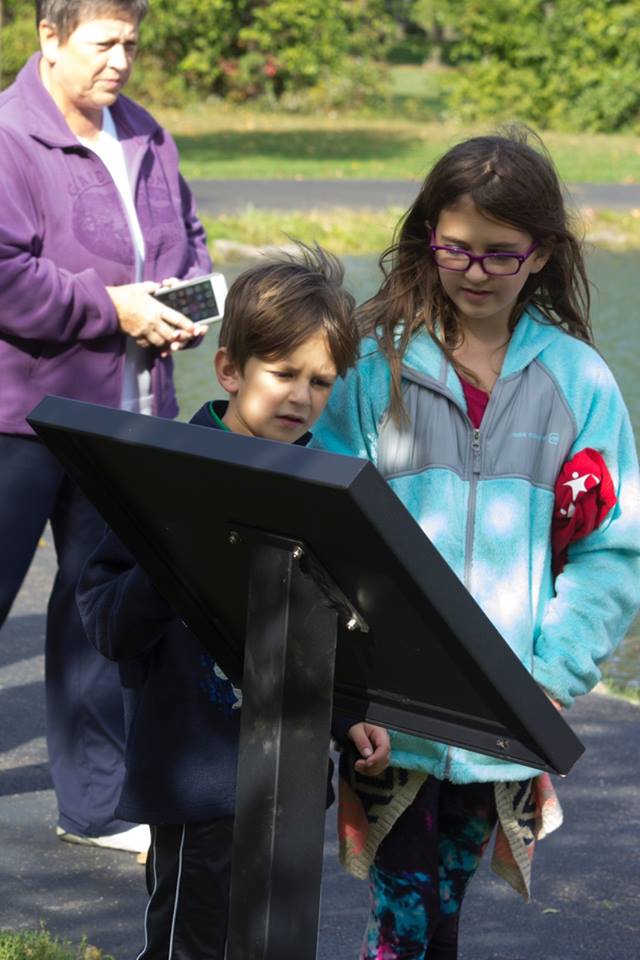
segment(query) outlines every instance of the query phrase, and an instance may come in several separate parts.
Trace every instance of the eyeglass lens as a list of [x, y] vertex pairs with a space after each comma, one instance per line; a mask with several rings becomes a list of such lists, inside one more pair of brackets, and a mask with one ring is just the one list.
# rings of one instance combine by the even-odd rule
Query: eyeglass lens
[[[517, 273], [520, 268], [521, 260], [517, 257], [504, 254], [487, 254], [479, 259], [486, 273], [492, 275], [508, 275]], [[436, 263], [447, 269], [465, 271], [469, 269], [473, 261], [471, 257], [463, 251], [443, 249], [434, 250]]]

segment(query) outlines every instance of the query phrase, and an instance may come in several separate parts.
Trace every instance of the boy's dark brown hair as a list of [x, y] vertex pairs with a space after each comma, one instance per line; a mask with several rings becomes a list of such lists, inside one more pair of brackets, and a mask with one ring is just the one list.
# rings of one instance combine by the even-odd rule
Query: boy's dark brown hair
[[338, 374], [342, 376], [355, 364], [358, 354], [359, 334], [355, 318], [355, 299], [343, 286], [344, 268], [337, 258], [316, 244], [312, 247], [296, 241], [297, 252], [262, 262], [242, 273], [232, 284], [227, 295], [218, 346], [227, 348], [229, 358], [243, 370], [248, 359], [253, 356], [269, 361], [278, 360], [296, 350], [303, 342], [320, 332], [325, 333]]

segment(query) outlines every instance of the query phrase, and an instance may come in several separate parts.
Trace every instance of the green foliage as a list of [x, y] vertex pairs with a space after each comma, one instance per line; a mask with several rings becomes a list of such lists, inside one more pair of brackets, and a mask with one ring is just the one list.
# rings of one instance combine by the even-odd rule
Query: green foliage
[[[396, 97], [382, 61], [389, 55], [394, 62], [441, 61], [456, 68], [449, 71], [440, 91], [450, 117], [466, 122], [522, 118], [540, 127], [605, 132], [640, 128], [640, 0], [517, 0], [372, 0], [152, 0], [151, 11], [142, 27], [140, 56], [129, 89], [132, 95], [149, 104], [180, 105], [193, 98], [220, 97], [233, 103], [258, 102], [264, 107], [298, 112], [343, 109], [403, 110], [408, 115], [434, 115], [433, 101], [423, 95]], [[32, 0], [4, 0], [0, 86], [6, 86], [36, 46]]]
[[438, 29], [445, 29], [455, 25], [461, 4], [456, 0], [413, 0], [410, 7], [409, 14], [411, 21], [422, 29], [428, 34]]
[[0, 930], [0, 960], [114, 960], [105, 956], [101, 950], [89, 944], [84, 938], [79, 945], [75, 946], [69, 941], [54, 937], [43, 927], [38, 931], [27, 931], [15, 932], [8, 930]]
[[409, 11], [411, 25], [423, 32], [431, 47], [431, 53], [433, 58], [445, 63], [450, 63], [450, 53], [453, 39], [460, 12], [461, 3], [457, 0], [412, 0]]
[[35, 23], [34, 5], [32, 0], [4, 0], [4, 4], [0, 1], [0, 88], [10, 84], [19, 70], [27, 59], [38, 47], [38, 41]]
[[387, 15], [384, 0], [344, 0], [339, 5], [347, 26], [348, 40], [348, 53], [352, 55], [369, 58], [380, 59], [385, 56], [390, 44], [399, 34], [398, 28], [391, 17]]
[[[382, 0], [183, 0], [155, 0], [142, 27], [139, 57], [129, 91], [143, 100], [171, 105], [183, 102], [190, 96], [217, 95], [236, 102], [261, 98], [274, 103], [284, 97], [320, 107], [362, 102], [379, 92], [380, 78], [371, 68], [374, 57], [380, 57], [397, 32]], [[8, 0], [3, 37], [3, 85], [10, 83], [30, 52], [37, 47], [31, 0]]]
[[[549, 19], [549, 39], [557, 53], [555, 72], [548, 71], [549, 95], [554, 101], [550, 106], [550, 115], [554, 123], [562, 122], [563, 109], [569, 108], [569, 118], [585, 129], [596, 131], [616, 130], [635, 122], [640, 124], [640, 8], [637, 0], [614, 2], [610, 0], [590, 0], [586, 3], [578, 0], [558, 0], [555, 17]], [[570, 31], [562, 31], [562, 21], [573, 25]]]
[[[155, 0], [141, 32], [141, 50], [131, 90], [135, 93], [161, 91], [164, 103], [178, 102], [189, 91], [199, 95], [215, 94], [237, 103], [258, 98], [295, 109], [332, 105], [352, 97], [360, 88], [365, 96], [376, 88], [371, 76], [359, 68], [357, 61], [370, 62], [371, 57], [382, 50], [392, 32], [391, 21], [384, 14], [382, 0], [212, 0]], [[147, 72], [153, 79], [148, 85], [139, 75]]]
[[141, 28], [140, 61], [136, 66], [136, 72], [142, 72], [150, 62], [157, 65], [159, 77], [180, 78], [186, 87], [199, 91], [219, 90], [223, 84], [227, 60], [238, 54], [238, 32], [247, 18], [251, 3], [247, 0], [153, 0], [150, 11]]
[[256, 55], [261, 55], [265, 66], [283, 88], [299, 85], [310, 86], [317, 82], [323, 68], [334, 69], [344, 56], [348, 42], [347, 25], [340, 11], [341, 0], [273, 0], [267, 4], [261, 4], [256, 7], [250, 24], [242, 29], [239, 36], [241, 44]]
[[519, 0], [517, 18], [511, 0], [495, 0], [490, 4], [476, 0], [466, 0], [456, 5], [464, 11], [456, 23], [456, 37], [451, 49], [451, 59], [461, 67], [452, 80], [448, 100], [450, 110], [462, 119], [473, 121], [518, 116], [544, 126], [600, 131], [614, 131], [640, 123], [640, 8], [636, 0]]
[[383, 102], [387, 92], [388, 71], [384, 64], [357, 58], [346, 58], [339, 71], [322, 71], [316, 83], [310, 87], [294, 87], [284, 92], [277, 105], [288, 112], [305, 114], [323, 112], [328, 110], [359, 111], [371, 108], [378, 110]]
[[[386, 17], [381, 0], [271, 0], [252, 4], [248, 22], [238, 32], [239, 55], [235, 62], [235, 77], [229, 72], [226, 91], [236, 100], [265, 95], [273, 100], [282, 98], [283, 104], [305, 102], [312, 106], [342, 105], [343, 101], [356, 97], [361, 89], [363, 97], [377, 90], [374, 74], [366, 69], [375, 53], [380, 54], [392, 33], [391, 21]], [[304, 91], [310, 91], [310, 96], [305, 97]]]

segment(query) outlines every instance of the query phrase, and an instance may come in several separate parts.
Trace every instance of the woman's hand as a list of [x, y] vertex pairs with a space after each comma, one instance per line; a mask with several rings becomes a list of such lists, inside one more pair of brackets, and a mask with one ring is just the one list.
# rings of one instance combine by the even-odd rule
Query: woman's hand
[[355, 761], [355, 768], [359, 773], [369, 776], [377, 776], [385, 770], [389, 763], [391, 748], [389, 735], [386, 729], [366, 722], [361, 722], [352, 726], [349, 730], [347, 735], [363, 758]]
[[[166, 352], [179, 349], [192, 339], [206, 333], [206, 328], [194, 323], [181, 313], [154, 298], [152, 294], [161, 286], [151, 281], [105, 288], [115, 306], [120, 327], [123, 332], [134, 338], [140, 347], [155, 347]], [[165, 281], [165, 286], [171, 286], [170, 282]]]

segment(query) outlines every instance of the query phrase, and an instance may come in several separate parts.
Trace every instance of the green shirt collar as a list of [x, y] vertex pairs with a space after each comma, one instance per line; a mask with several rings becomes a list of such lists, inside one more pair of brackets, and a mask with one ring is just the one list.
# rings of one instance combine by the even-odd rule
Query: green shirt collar
[[208, 408], [209, 408], [209, 412], [217, 427], [231, 433], [230, 428], [229, 428], [218, 415], [215, 410], [213, 401], [209, 401]]

